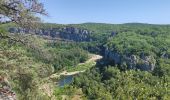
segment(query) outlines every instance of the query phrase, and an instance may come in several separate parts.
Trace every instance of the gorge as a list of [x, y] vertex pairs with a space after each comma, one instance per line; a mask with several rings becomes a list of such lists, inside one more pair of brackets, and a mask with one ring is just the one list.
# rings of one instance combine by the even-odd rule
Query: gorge
[[[18, 98], [27, 98], [27, 94], [33, 95], [36, 94], [38, 99], [39, 96], [43, 98], [57, 98], [57, 99], [65, 97], [70, 98], [76, 96], [80, 98], [95, 99], [102, 99], [111, 100], [117, 98], [128, 98], [127, 95], [138, 98], [139, 95], [143, 95], [148, 98], [153, 97], [157, 98], [158, 97], [156, 93], [160, 94], [165, 93], [161, 97], [166, 98], [168, 97], [167, 92], [167, 84], [169, 80], [169, 60], [170, 56], [169, 47], [169, 26], [159, 25], [137, 24], [125, 24], [119, 25], [91, 23], [85, 23], [87, 24], [64, 25], [52, 24], [32, 30], [21, 29], [11, 25], [5, 25], [0, 27], [10, 32], [9, 36], [25, 42], [24, 44], [9, 39], [5, 41], [1, 40], [0, 62], [3, 69], [1, 73], [9, 82], [11, 88], [16, 94]], [[90, 53], [102, 56], [94, 57], [94, 59], [101, 59], [96, 63], [92, 60], [88, 61]], [[71, 76], [66, 77], [67, 80], [59, 79], [60, 73], [65, 76], [75, 74], [74, 78]], [[56, 80], [59, 80], [60, 87], [56, 87]], [[22, 89], [18, 87], [18, 83], [23, 85]], [[139, 89], [144, 87], [146, 91]], [[64, 81], [69, 83], [65, 86]], [[28, 91], [32, 88], [31, 93]], [[26, 80], [28, 84], [24, 84]], [[159, 90], [155, 88], [159, 86]], [[132, 90], [137, 92], [132, 93]], [[153, 96], [146, 96], [149, 94]], [[14, 72], [13, 69], [17, 69]], [[22, 73], [24, 74], [17, 74]]]

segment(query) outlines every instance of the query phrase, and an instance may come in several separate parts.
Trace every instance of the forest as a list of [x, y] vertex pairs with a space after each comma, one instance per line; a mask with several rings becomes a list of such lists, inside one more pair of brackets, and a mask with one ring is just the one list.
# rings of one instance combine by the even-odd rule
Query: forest
[[[84, 95], [81, 95], [89, 100], [110, 100], [119, 99], [124, 100], [128, 98], [130, 100], [137, 99], [141, 100], [145, 99], [162, 100], [168, 100], [169, 96], [170, 66], [170, 62], [169, 58], [170, 56], [169, 52], [170, 46], [170, 34], [169, 32], [170, 26], [166, 25], [157, 25], [141, 24], [137, 23], [118, 25], [99, 24], [95, 24], [89, 23], [91, 24], [76, 25], [76, 26], [88, 28], [95, 32], [95, 38], [99, 38], [94, 42], [92, 42], [95, 49], [106, 49], [105, 52], [109, 50], [110, 56], [114, 57], [109, 57], [108, 53], [100, 52], [99, 54], [103, 55], [105, 59], [99, 60], [96, 66], [85, 72], [75, 77], [73, 82], [71, 85], [74, 89], [81, 88]], [[102, 29], [102, 33], [99, 33], [98, 33], [97, 29]], [[91, 48], [91, 44], [85, 46]], [[120, 58], [120, 62], [116, 60]], [[100, 35], [103, 35], [101, 39]], [[117, 57], [116, 54], [120, 54]], [[103, 40], [102, 38], [107, 38]], [[105, 50], [101, 50], [99, 51], [103, 51]]]
[[[92, 23], [88, 24], [68, 25], [66, 27], [72, 27], [81, 28], [89, 30], [94, 33], [89, 35], [94, 41], [86, 41], [82, 42], [51, 40], [44, 38], [44, 36], [35, 35], [31, 35], [9, 34], [10, 36], [18, 38], [22, 38], [22, 41], [26, 41], [25, 44], [7, 39], [1, 39], [1, 76], [8, 77], [8, 80], [13, 88], [19, 99], [25, 99], [37, 97], [37, 99], [44, 98], [50, 99], [41, 93], [38, 88], [39, 85], [46, 83], [45, 79], [54, 73], [59, 72], [63, 70], [68, 70], [72, 67], [74, 67], [79, 63], [85, 62], [89, 58], [87, 53], [93, 53], [102, 55], [103, 59], [99, 60], [95, 66], [85, 72], [74, 77], [73, 83], [65, 87], [65, 92], [61, 92], [57, 87], [53, 87], [54, 91], [59, 90], [55, 93], [57, 98], [59, 94], [69, 94], [70, 98], [76, 94], [74, 92], [70, 94], [68, 92], [76, 91], [80, 89], [82, 91], [81, 95], [83, 99], [102, 100], [124, 99], [128, 98], [132, 100], [133, 99], [149, 99], [168, 100], [169, 96], [170, 66], [170, 40], [169, 42], [170, 34], [170, 26], [164, 25], [134, 24], [136, 23], [128, 24], [117, 25], [99, 24]], [[118, 63], [115, 57], [108, 57], [115, 53], [119, 54], [120, 60]], [[5, 25], [1, 25], [1, 31], [7, 32]], [[56, 28], [57, 26], [64, 27], [61, 25], [51, 25]], [[111, 52], [108, 54], [105, 52], [107, 51]], [[131, 59], [134, 55], [135, 59]], [[99, 28], [101, 32], [98, 30]], [[14, 27], [13, 25], [10, 26]]]
[[[43, 23], [34, 15], [38, 14], [47, 15], [43, 5], [35, 0], [27, 0], [18, 2], [2, 0], [0, 3], [0, 99], [5, 100], [128, 100], [170, 100], [170, 88], [169, 84], [170, 80], [170, 25], [147, 24], [139, 23], [111, 24], [99, 23], [68, 24]], [[72, 82], [61, 87], [57, 85], [64, 77], [69, 76], [70, 72], [73, 78]]]
[[[155, 25], [143, 24], [131, 23], [133, 24], [116, 25], [95, 24], [94, 23], [93, 30], [99, 29], [103, 29], [103, 31], [107, 33], [106, 29], [107, 30], [111, 30], [109, 36], [106, 41], [103, 41], [103, 45], [105, 49], [110, 50], [110, 52], [114, 55], [115, 52], [120, 55], [120, 61], [116, 61], [119, 57], [105, 57], [103, 60], [99, 61], [97, 65], [93, 68], [85, 73], [79, 75], [74, 79], [73, 86], [80, 88], [82, 88], [83, 93], [85, 93], [88, 99], [106, 100], [119, 99], [137, 99], [141, 100], [144, 99], [165, 100], [169, 100], [169, 92], [170, 88], [169, 87], [170, 71], [169, 66], [170, 62], [169, 58], [170, 56], [169, 51], [170, 47], [170, 43], [169, 38], [170, 40], [169, 26], [165, 25]], [[153, 69], [149, 69], [145, 70], [144, 67], [154, 67]], [[132, 54], [135, 59], [131, 58]], [[92, 28], [91, 23], [89, 26]], [[101, 25], [105, 28], [101, 28]], [[146, 64], [147, 60], [149, 64]]]
[[[100, 59], [95, 66], [83, 73], [75, 76], [73, 83], [66, 87], [67, 92], [71, 89], [76, 89], [74, 90], [82, 89], [82, 94], [84, 99], [110, 100], [115, 99], [157, 99], [168, 100], [169, 98], [170, 65], [170, 40], [169, 42], [170, 34], [170, 26], [166, 25], [132, 24], [113, 25], [103, 24], [96, 24], [92, 23], [88, 24], [68, 25], [67, 27], [72, 27], [81, 28], [89, 30], [93, 32], [90, 36], [94, 41], [74, 42], [69, 42], [53, 40], [50, 40], [38, 35], [30, 35], [8, 34], [17, 38], [22, 38], [22, 41], [26, 41], [26, 44], [6, 39], [1, 39], [1, 76], [8, 77], [8, 80], [20, 99], [29, 98], [40, 95], [41, 96], [36, 98], [50, 98], [48, 97], [43, 97], [37, 86], [35, 84], [39, 85], [44, 83], [44, 79], [54, 73], [59, 72], [63, 70], [69, 70], [69, 68], [74, 67], [79, 63], [85, 62], [88, 58], [88, 52], [102, 55], [104, 57], [101, 61]], [[120, 61], [116, 63], [116, 59], [113, 57], [109, 58], [105, 50], [109, 50], [110, 54], [118, 53], [120, 57]], [[7, 32], [6, 27], [11, 25], [1, 25], [1, 31]], [[57, 26], [64, 27], [61, 25], [51, 25], [56, 28]], [[137, 59], [129, 59], [134, 55]], [[154, 67], [150, 69], [144, 67]], [[128, 62], [132, 60], [132, 64]], [[147, 60], [149, 64], [145, 63]], [[76, 95], [73, 92], [72, 95]], [[99, 29], [103, 31], [99, 31]], [[13, 25], [10, 26], [14, 27]]]

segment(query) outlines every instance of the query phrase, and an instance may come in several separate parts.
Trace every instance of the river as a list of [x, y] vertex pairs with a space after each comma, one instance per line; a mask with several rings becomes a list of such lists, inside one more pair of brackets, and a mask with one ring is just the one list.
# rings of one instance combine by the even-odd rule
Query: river
[[68, 85], [72, 83], [73, 79], [74, 76], [72, 75], [68, 75], [70, 76], [66, 76], [59, 80], [58, 85], [60, 87], [65, 87], [63, 86]]
[[[74, 76], [80, 73], [82, 73], [86, 71], [84, 70], [80, 71], [78, 71], [70, 72], [64, 71], [56, 75], [57, 74], [55, 74], [50, 77], [57, 77], [55, 76], [60, 77], [62, 75], [63, 77], [64, 75], [64, 77], [60, 79], [57, 83], [58, 86], [60, 87], [64, 87], [64, 85], [68, 85], [72, 83], [73, 79]], [[102, 59], [102, 56], [98, 55], [93, 55], [91, 58], [84, 63], [80, 63], [79, 65], [84, 64], [86, 64], [93, 61], [95, 62], [100, 59]]]

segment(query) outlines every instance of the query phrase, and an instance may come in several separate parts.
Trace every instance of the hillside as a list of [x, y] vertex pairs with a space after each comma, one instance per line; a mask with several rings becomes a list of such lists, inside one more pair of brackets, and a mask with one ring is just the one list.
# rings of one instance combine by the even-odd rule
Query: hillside
[[[0, 29], [6, 33], [10, 32], [9, 36], [16, 38], [25, 42], [23, 43], [25, 44], [8, 39], [0, 39], [0, 76], [7, 79], [3, 82], [9, 84], [12, 91], [14, 91], [17, 97], [22, 100], [29, 98], [35, 98], [39, 99], [43, 98], [47, 100], [51, 98], [43, 94], [39, 87], [47, 83], [53, 84], [52, 80], [47, 80], [48, 77], [55, 73], [59, 73], [65, 70], [72, 71], [82, 70], [88, 68], [86, 71], [74, 77], [74, 81], [70, 85], [65, 87], [66, 91], [61, 89], [63, 94], [69, 94], [72, 90], [81, 91], [81, 96], [85, 99], [100, 100], [127, 99], [125, 98], [134, 99], [152, 99], [167, 100], [170, 98], [168, 94], [170, 89], [168, 85], [170, 80], [170, 25], [158, 25], [134, 23], [122, 24], [112, 24], [92, 23], [76, 24], [64, 25], [45, 23], [39, 26], [36, 30], [30, 30], [19, 28], [12, 24], [1, 25]], [[98, 61], [96, 65], [91, 66], [91, 64], [83, 66], [78, 64], [84, 62], [89, 58], [88, 53], [93, 53], [102, 55], [103, 59]], [[57, 91], [59, 87], [51, 86], [52, 90]], [[73, 91], [70, 96], [74, 95]], [[58, 91], [55, 95], [58, 95]], [[2, 84], [1, 88], [3, 88]]]
[[[0, 42], [0, 81], [1, 85], [0, 86], [1, 91], [0, 92], [5, 91], [10, 91], [14, 92], [15, 97], [16, 97], [20, 100], [33, 99], [37, 99], [39, 100], [43, 98], [47, 100], [50, 98], [40, 90], [39, 89], [40, 86], [47, 83], [51, 83], [54, 85], [51, 80], [45, 80], [47, 76], [48, 77], [55, 72], [61, 71], [65, 69], [68, 69], [77, 65], [78, 63], [86, 61], [87, 58], [88, 60], [88, 52], [82, 49], [78, 46], [75, 45], [78, 43], [69, 42], [55, 41], [47, 40], [35, 35], [20, 35], [19, 38], [17, 34], [15, 35], [9, 35], [12, 37], [19, 40], [24, 41], [23, 43], [19, 41], [20, 42], [9, 40], [11, 39], [1, 39]], [[4, 94], [7, 95], [9, 94]]]
[[[170, 80], [170, 56], [169, 52], [170, 48], [170, 32], [169, 34], [170, 27], [167, 25], [160, 25], [138, 24], [125, 24], [121, 25], [99, 24], [85, 24], [84, 27], [89, 27], [94, 31], [99, 29], [106, 33], [106, 39], [103, 39], [101, 46], [103, 50], [104, 59], [97, 64], [96, 67], [87, 72], [76, 77], [72, 85], [76, 87], [82, 89], [83, 93], [87, 96], [87, 99], [104, 99], [108, 100], [117, 99], [123, 99], [123, 100], [127, 98], [131, 100], [134, 99], [158, 99], [167, 100], [170, 98], [168, 94], [170, 89], [168, 85]], [[103, 34], [97, 31], [95, 32], [99, 34]]]

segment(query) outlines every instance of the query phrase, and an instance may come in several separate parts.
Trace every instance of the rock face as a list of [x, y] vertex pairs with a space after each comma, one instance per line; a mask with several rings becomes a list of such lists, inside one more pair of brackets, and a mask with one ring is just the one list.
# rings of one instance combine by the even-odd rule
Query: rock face
[[83, 29], [72, 27], [56, 28], [44, 29], [28, 30], [30, 29], [17, 28], [11, 27], [13, 28], [9, 28], [9, 32], [12, 33], [24, 33], [22, 34], [30, 33], [34, 33], [38, 35], [42, 35], [49, 36], [55, 38], [59, 38], [71, 40], [79, 42], [86, 41], [92, 41], [92, 38], [89, 36], [93, 33], [92, 32], [85, 29]]
[[145, 71], [150, 71], [154, 70], [156, 63], [156, 61], [153, 56], [144, 56], [146, 55], [141, 56], [133, 55], [133, 54], [129, 56], [125, 55], [122, 55], [116, 52], [110, 51], [107, 49], [105, 49], [105, 53], [104, 57], [106, 60], [110, 60], [109, 61], [114, 63], [115, 64], [120, 64], [120, 65], [124, 63], [126, 64], [129, 69], [139, 69]]
[[116, 52], [112, 52], [107, 49], [105, 49], [105, 51], [104, 58], [110, 60], [108, 61], [113, 61], [114, 64], [120, 64], [121, 62], [121, 56]]

